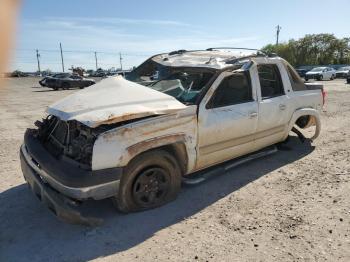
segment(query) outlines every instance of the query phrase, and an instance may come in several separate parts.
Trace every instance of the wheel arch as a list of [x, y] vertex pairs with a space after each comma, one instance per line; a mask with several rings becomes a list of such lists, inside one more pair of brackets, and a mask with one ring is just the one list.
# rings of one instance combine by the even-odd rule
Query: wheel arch
[[179, 166], [180, 166], [182, 175], [186, 174], [188, 169], [189, 155], [186, 145], [186, 140], [185, 135], [181, 134], [177, 135], [170, 135], [151, 139], [140, 142], [128, 147], [126, 150], [127, 154], [122, 155], [121, 163], [122, 162], [127, 165], [133, 159], [141, 154], [151, 151], [160, 150], [164, 150], [168, 152], [174, 156], [178, 162]]
[[319, 135], [321, 130], [321, 125], [320, 116], [318, 111], [312, 108], [301, 108], [303, 109], [299, 109], [294, 112], [288, 126], [286, 137], [287, 137], [289, 133], [292, 129], [294, 125], [296, 125], [301, 128], [307, 128], [313, 125], [317, 126], [316, 127], [315, 132], [311, 139], [312, 140], [316, 139]]

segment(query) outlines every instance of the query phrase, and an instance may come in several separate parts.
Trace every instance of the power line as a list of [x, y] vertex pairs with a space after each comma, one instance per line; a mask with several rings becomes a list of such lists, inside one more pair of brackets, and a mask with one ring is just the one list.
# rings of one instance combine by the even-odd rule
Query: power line
[[[89, 54], [94, 53], [96, 52], [100, 54], [113, 55], [119, 56], [120, 53], [123, 55], [128, 56], [149, 56], [154, 54], [154, 52], [145, 53], [135, 52], [120, 52], [102, 51], [84, 50], [64, 50], [63, 53], [84, 53]], [[56, 53], [60, 52], [60, 49], [37, 49], [41, 52], [49, 52]], [[36, 49], [13, 49], [17, 52], [31, 52], [36, 51]]]
[[[152, 53], [134, 52], [133, 51], [127, 52], [100, 51], [86, 50], [63, 50], [62, 43], [59, 43], [59, 49], [26, 49], [28, 48], [20, 49], [13, 49], [16, 53], [12, 60], [12, 64], [25, 66], [30, 64], [37, 65], [37, 70], [41, 73], [41, 68], [47, 66], [56, 68], [60, 65], [64, 73], [65, 69], [65, 64], [70, 63], [74, 64], [76, 63], [82, 66], [88, 67], [95, 66], [96, 70], [100, 67], [120, 67], [120, 69], [132, 67], [139, 63], [141, 59], [147, 59]], [[129, 63], [125, 63], [125, 58], [130, 59]], [[95, 61], [91, 60], [91, 55], [94, 55]], [[119, 65], [114, 62], [117, 58], [119, 61]], [[36, 57], [33, 57], [33, 52], [36, 52]], [[59, 53], [60, 59], [55, 58]], [[77, 57], [75, 54], [82, 54]], [[107, 63], [102, 63], [104, 59]], [[131, 60], [135, 63], [130, 64]], [[42, 56], [44, 52], [44, 58]]]

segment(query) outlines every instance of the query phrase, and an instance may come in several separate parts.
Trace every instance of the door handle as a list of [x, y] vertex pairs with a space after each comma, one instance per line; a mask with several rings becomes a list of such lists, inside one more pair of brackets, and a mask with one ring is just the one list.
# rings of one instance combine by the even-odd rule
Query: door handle
[[286, 109], [286, 105], [284, 104], [280, 104], [279, 106], [280, 110], [285, 110]]
[[249, 116], [251, 117], [249, 118], [253, 118], [258, 116], [258, 113], [256, 112], [251, 112]]

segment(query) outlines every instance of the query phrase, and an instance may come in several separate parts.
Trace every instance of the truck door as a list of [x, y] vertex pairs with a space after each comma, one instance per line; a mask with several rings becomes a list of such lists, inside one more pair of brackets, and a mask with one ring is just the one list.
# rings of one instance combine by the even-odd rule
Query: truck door
[[259, 100], [258, 101], [259, 112], [256, 136], [256, 144], [257, 148], [262, 148], [281, 141], [284, 136], [289, 121], [290, 115], [289, 111], [291, 110], [288, 106], [288, 98], [286, 94], [280, 71], [279, 65], [271, 63], [272, 64], [258, 64], [256, 68], [261, 90], [258, 90]]
[[217, 78], [199, 106], [198, 124], [197, 164], [196, 169], [200, 169], [247, 153], [251, 151], [257, 124], [258, 108], [258, 104], [256, 98], [256, 93], [252, 88], [250, 75], [249, 71], [242, 71], [238, 72], [224, 72]]

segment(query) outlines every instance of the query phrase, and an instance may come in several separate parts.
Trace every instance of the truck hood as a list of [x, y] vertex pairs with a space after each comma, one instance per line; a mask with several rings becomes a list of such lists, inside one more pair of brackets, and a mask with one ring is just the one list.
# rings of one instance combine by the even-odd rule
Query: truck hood
[[92, 86], [84, 89], [64, 98], [48, 107], [47, 113], [56, 116], [65, 121], [76, 120], [88, 126], [93, 128], [103, 124], [111, 124], [128, 120], [154, 115], [158, 115], [172, 113], [186, 108], [187, 106], [178, 101], [173, 97], [168, 95], [136, 83], [126, 80], [121, 76], [107, 78]]

